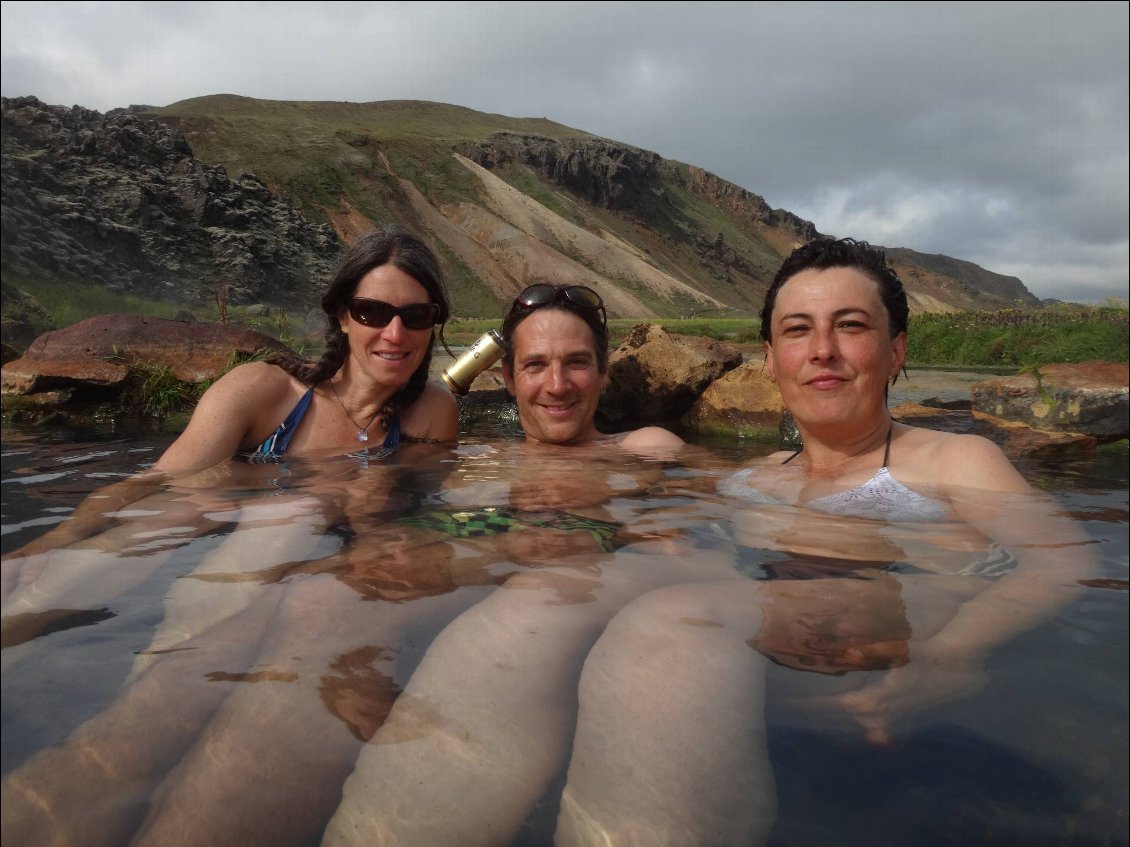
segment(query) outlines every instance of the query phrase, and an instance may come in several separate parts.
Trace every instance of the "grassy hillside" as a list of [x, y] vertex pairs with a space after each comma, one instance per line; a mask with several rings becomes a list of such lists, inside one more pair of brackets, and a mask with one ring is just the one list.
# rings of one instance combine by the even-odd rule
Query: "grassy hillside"
[[501, 131], [543, 135], [557, 139], [596, 137], [541, 118], [519, 119], [482, 113], [462, 107], [424, 101], [385, 101], [370, 103], [267, 101], [231, 95], [216, 95], [177, 102], [152, 113], [177, 126], [189, 139], [197, 158], [224, 166], [232, 177], [251, 171], [288, 195], [306, 214], [316, 218], [339, 206], [342, 198], [381, 221], [401, 210], [387, 204], [388, 196], [397, 193], [392, 177], [380, 158], [382, 152], [399, 176], [409, 179], [430, 199], [448, 202], [478, 198], [474, 179], [450, 160], [453, 144], [476, 140]]
[[[395, 219], [433, 236], [449, 276], [457, 314], [492, 317], [532, 275], [573, 280], [579, 267], [591, 270], [593, 283], [624, 291], [624, 299], [609, 311], [625, 316], [684, 317], [705, 310], [751, 316], [758, 310], [768, 282], [783, 256], [815, 229], [800, 231], [776, 222], [763, 200], [700, 170], [542, 118], [515, 118], [425, 101], [389, 101], [369, 103], [263, 101], [229, 94], [180, 101], [152, 113], [183, 132], [200, 160], [223, 165], [233, 178], [250, 171], [287, 196], [311, 219], [329, 221], [347, 242], [370, 225]], [[1010, 304], [980, 297], [967, 263], [944, 263], [932, 256], [932, 266], [911, 283], [928, 289], [920, 302], [948, 310]], [[532, 218], [484, 184], [482, 176], [452, 154], [471, 154], [493, 145], [507, 154], [486, 163], [491, 178], [500, 178], [540, 209]], [[578, 249], [569, 226], [599, 237], [620, 254], [610, 262]], [[626, 185], [634, 194], [630, 202], [612, 202], [599, 189], [618, 190]], [[960, 281], [946, 276], [945, 267], [960, 269]], [[906, 253], [902, 260], [913, 267], [913, 255]]]
[[[152, 314], [189, 309], [206, 318], [215, 292], [233, 290], [232, 303], [265, 305], [299, 325], [330, 273], [339, 249], [376, 225], [394, 220], [421, 232], [435, 248], [445, 270], [456, 316], [497, 319], [516, 293], [533, 279], [589, 284], [600, 292], [612, 317], [624, 319], [752, 319], [780, 262], [794, 247], [818, 235], [814, 224], [768, 206], [763, 198], [703, 170], [542, 118], [515, 118], [419, 100], [366, 103], [265, 101], [227, 94], [190, 99], [148, 112], [121, 111], [108, 115], [5, 97], [4, 170], [5, 183], [4, 284], [52, 301], [62, 323], [97, 302]], [[1019, 282], [958, 260], [891, 250], [911, 294], [912, 312], [997, 308], [1015, 304]], [[59, 146], [62, 137], [84, 138], [83, 145]]]

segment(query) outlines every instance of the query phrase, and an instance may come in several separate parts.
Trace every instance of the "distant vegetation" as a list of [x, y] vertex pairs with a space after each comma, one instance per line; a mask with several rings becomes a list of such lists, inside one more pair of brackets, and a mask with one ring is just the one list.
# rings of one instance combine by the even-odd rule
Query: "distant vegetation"
[[[1077, 362], [1093, 360], [1128, 361], [1128, 305], [1114, 302], [1098, 306], [1063, 304], [1037, 309], [1012, 309], [919, 314], [911, 317], [908, 346], [908, 362], [920, 365], [966, 367], [1021, 368], [1058, 362]], [[136, 297], [97, 286], [16, 278], [12, 282], [35, 297], [55, 327], [67, 326], [94, 315], [115, 312], [170, 318], [188, 312], [200, 321], [219, 321], [217, 304], [181, 305]], [[740, 344], [759, 344], [760, 321], [755, 317], [721, 317], [610, 319], [609, 324], [612, 346], [619, 344], [637, 323], [653, 320], [672, 333], [709, 337]], [[274, 336], [304, 355], [316, 355], [321, 343], [321, 322], [314, 337], [303, 331], [304, 315], [274, 308], [266, 315], [249, 315], [239, 305], [227, 308], [228, 321]], [[454, 318], [446, 325], [445, 336], [450, 345], [467, 346], [489, 329], [500, 329], [501, 318]]]
[[[1060, 362], [1080, 362], [1093, 360], [1128, 361], [1128, 308], [1124, 305], [1089, 306], [1065, 304], [1044, 308], [921, 314], [912, 316], [909, 329], [908, 362], [920, 365], [960, 367], [1021, 368]], [[710, 337], [740, 344], [759, 343], [760, 320], [753, 318], [701, 318], [683, 319], [653, 319], [671, 333]], [[450, 344], [469, 344], [487, 329], [500, 327], [498, 319], [453, 320], [446, 334]], [[641, 319], [611, 319], [609, 325], [612, 345], [618, 345]]]
[[[41, 307], [50, 323], [56, 327], [65, 327], [95, 315], [112, 313], [131, 314], [149, 317], [172, 318], [185, 307], [176, 303], [114, 291], [97, 284], [24, 277], [5, 274], [5, 283], [30, 294]], [[210, 320], [215, 320], [216, 308], [212, 307]], [[47, 329], [37, 325], [36, 329]]]
[[1064, 304], [1035, 310], [1017, 309], [916, 315], [911, 318], [908, 343], [908, 361], [933, 365], [1011, 367], [1020, 368], [1059, 362], [1080, 362], [1093, 360], [1128, 361], [1128, 310], [1125, 304], [1097, 306]]

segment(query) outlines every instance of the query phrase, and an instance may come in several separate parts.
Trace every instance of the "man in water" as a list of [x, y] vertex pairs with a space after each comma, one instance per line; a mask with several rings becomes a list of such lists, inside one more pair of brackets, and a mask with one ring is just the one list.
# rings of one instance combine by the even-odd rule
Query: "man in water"
[[[483, 597], [476, 590], [506, 582], [495, 601], [479, 603], [449, 633], [465, 632], [493, 650], [496, 626], [538, 620], [542, 634], [510, 640], [507, 660], [482, 675], [456, 652], [441, 651], [474, 676], [464, 688], [471, 697], [492, 691], [534, 721], [518, 725], [519, 745], [493, 744], [486, 760], [488, 781], [510, 767], [507, 756], [546, 738], [544, 752], [517, 762], [531, 769], [530, 789], [513, 808], [531, 804], [564, 761], [580, 664], [608, 617], [678, 562], [642, 566], [639, 546], [656, 543], [631, 532], [629, 510], [604, 508], [628, 486], [642, 495], [663, 472], [638, 457], [666, 458], [683, 445], [681, 439], [656, 426], [607, 437], [594, 428], [595, 409], [608, 376], [608, 336], [601, 299], [588, 287], [537, 284], [524, 290], [507, 314], [505, 378], [516, 400], [527, 443], [515, 450], [518, 467], [501, 497], [472, 467], [458, 467], [445, 485], [444, 503], [395, 515], [382, 506], [395, 492], [399, 467], [372, 467], [334, 495], [354, 538], [333, 555], [307, 560], [321, 534], [322, 509], [310, 502], [308, 518], [274, 515], [276, 524], [263, 527], [280, 561], [294, 562], [284, 578], [239, 578], [217, 573], [228, 559], [261, 569], [267, 557], [262, 536], [245, 527], [232, 536], [241, 552], [202, 561], [200, 578], [177, 581], [188, 588], [218, 588], [218, 596], [184, 605], [189, 617], [173, 615], [120, 697], [60, 748], [46, 750], [4, 783], [6, 836], [34, 830], [83, 833], [88, 843], [116, 843], [136, 834], [152, 843], [209, 843], [243, 830], [270, 844], [310, 843], [336, 807], [342, 782], [395, 699], [397, 662], [403, 644], [422, 641]], [[244, 668], [271, 669], [266, 685], [244, 685]], [[450, 706], [459, 721], [480, 714], [459, 698]], [[528, 697], [558, 689], [553, 701], [528, 709]], [[428, 663], [437, 671], [423, 680], [451, 678], [443, 660]], [[475, 819], [462, 810], [446, 820], [462, 829]], [[219, 671], [225, 679], [204, 687], [189, 682]], [[516, 681], [504, 667], [507, 661], [527, 669]], [[101, 825], [89, 827], [89, 808], [99, 809]], [[165, 725], [169, 714], [176, 714], [176, 733]], [[146, 801], [159, 785], [161, 803]], [[502, 724], [490, 719], [482, 729], [491, 732]]]
[[674, 451], [683, 444], [682, 440], [662, 427], [648, 427], [608, 437], [597, 432], [594, 420], [601, 391], [608, 382], [608, 332], [604, 306], [598, 294], [590, 288], [578, 285], [559, 285], [541, 282], [526, 287], [513, 302], [502, 327], [506, 350], [502, 369], [507, 388], [516, 400], [520, 421], [528, 443], [567, 446], [611, 442], [631, 451]]
[[626, 493], [620, 486], [639, 485], [641, 494], [662, 477], [660, 465], [646, 461], [671, 459], [684, 443], [668, 430], [653, 426], [615, 435], [600, 434], [594, 420], [601, 391], [608, 379], [608, 335], [604, 305], [595, 291], [583, 286], [536, 283], [521, 291], [504, 319], [504, 380], [517, 405], [527, 456], [508, 489], [505, 519], [516, 525], [495, 537], [519, 570], [498, 590], [457, 618], [438, 635], [379, 731], [366, 746], [344, 788], [343, 801], [327, 829], [323, 844], [414, 843], [510, 843], [533, 807], [565, 764], [576, 721], [576, 692], [583, 661], [610, 618], [635, 597], [655, 587], [709, 574], [733, 573], [728, 558], [688, 549], [647, 517], [647, 530], [631, 518], [636, 511], [615, 497]]

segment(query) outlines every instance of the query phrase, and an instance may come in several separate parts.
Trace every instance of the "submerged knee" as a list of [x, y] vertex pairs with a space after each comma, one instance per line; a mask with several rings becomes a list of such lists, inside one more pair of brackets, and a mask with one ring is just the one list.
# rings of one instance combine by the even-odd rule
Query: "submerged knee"
[[631, 602], [617, 615], [617, 620], [698, 626], [726, 626], [729, 601], [727, 593], [732, 590], [730, 584], [685, 584], [661, 588], [649, 592]]

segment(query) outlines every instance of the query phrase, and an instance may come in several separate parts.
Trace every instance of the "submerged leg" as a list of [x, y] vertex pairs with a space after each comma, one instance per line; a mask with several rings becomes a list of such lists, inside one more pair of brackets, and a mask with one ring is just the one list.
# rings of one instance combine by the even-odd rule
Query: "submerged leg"
[[274, 610], [273, 597], [266, 597], [242, 614], [203, 634], [166, 657], [128, 686], [111, 706], [76, 730], [63, 745], [42, 751], [7, 776], [0, 785], [0, 830], [4, 844], [82, 845], [86, 847], [125, 844], [144, 815], [153, 790], [183, 754], [246, 669], [257, 653], [260, 634]]
[[435, 640], [385, 724], [360, 755], [356, 770], [346, 783], [342, 803], [326, 831], [325, 844], [500, 845], [512, 842], [525, 819], [565, 764], [575, 723], [577, 685], [584, 658], [610, 618], [630, 600], [649, 588], [686, 574], [682, 560], [623, 553], [598, 568], [559, 568], [518, 575], [450, 625]]
[[198, 504], [166, 494], [152, 496], [138, 504], [129, 520], [96, 536], [75, 542], [69, 546], [6, 559], [3, 563], [6, 583], [10, 591], [4, 598], [0, 623], [4, 652], [1, 661], [4, 670], [27, 657], [31, 648], [27, 644], [77, 611], [98, 609], [148, 579], [174, 556], [186, 553], [185, 546], [196, 543], [195, 539], [215, 529], [217, 521], [205, 518]]
[[587, 659], [581, 681], [578, 728], [558, 821], [557, 845], [653, 844], [658, 845], [759, 844], [765, 841], [775, 816], [775, 786], [767, 754], [764, 718], [764, 658], [747, 643], [760, 629], [759, 586], [750, 582], [725, 582], [658, 589], [633, 602], [613, 620]]
[[300, 562], [314, 557], [317, 546], [325, 543], [324, 528], [327, 522], [323, 503], [311, 498], [267, 500], [246, 505], [227, 516], [238, 524], [217, 549], [204, 558], [194, 570], [174, 581], [165, 597], [165, 616], [157, 628], [149, 648], [137, 655], [129, 679], [135, 678], [166, 652], [226, 619], [238, 614], [254, 602], [263, 589], [263, 583], [278, 578], [271, 572], [289, 563]]
[[384, 726], [362, 752], [356, 769], [345, 785], [343, 801], [326, 832], [324, 844], [443, 845], [507, 844], [514, 837], [529, 811], [564, 763], [575, 714], [575, 685], [584, 656], [610, 614], [608, 601], [570, 599], [572, 577], [545, 572], [517, 577], [455, 621], [437, 637]]
[[199, 740], [162, 786], [134, 845], [177, 847], [221, 844], [307, 845], [317, 839], [341, 798], [341, 788], [364, 743], [384, 720], [398, 692], [393, 681], [396, 661], [405, 635], [430, 626], [433, 618], [451, 619], [472, 600], [464, 594], [447, 594], [400, 604], [368, 601], [330, 575], [300, 577], [286, 586], [286, 596], [267, 634], [256, 667], [264, 678], [259, 684], [244, 686], [229, 696]]
[[[217, 522], [203, 518], [204, 506], [194, 497], [165, 490], [133, 504], [128, 512], [117, 513], [118, 524], [90, 537], [72, 537], [71, 533], [49, 533], [5, 558], [2, 564], [4, 587], [2, 609], [4, 617], [58, 608], [89, 608], [90, 604], [102, 604], [145, 579], [184, 540], [213, 530]], [[102, 502], [101, 496], [92, 496], [82, 506]], [[56, 545], [48, 546], [52, 538], [59, 539]]]

